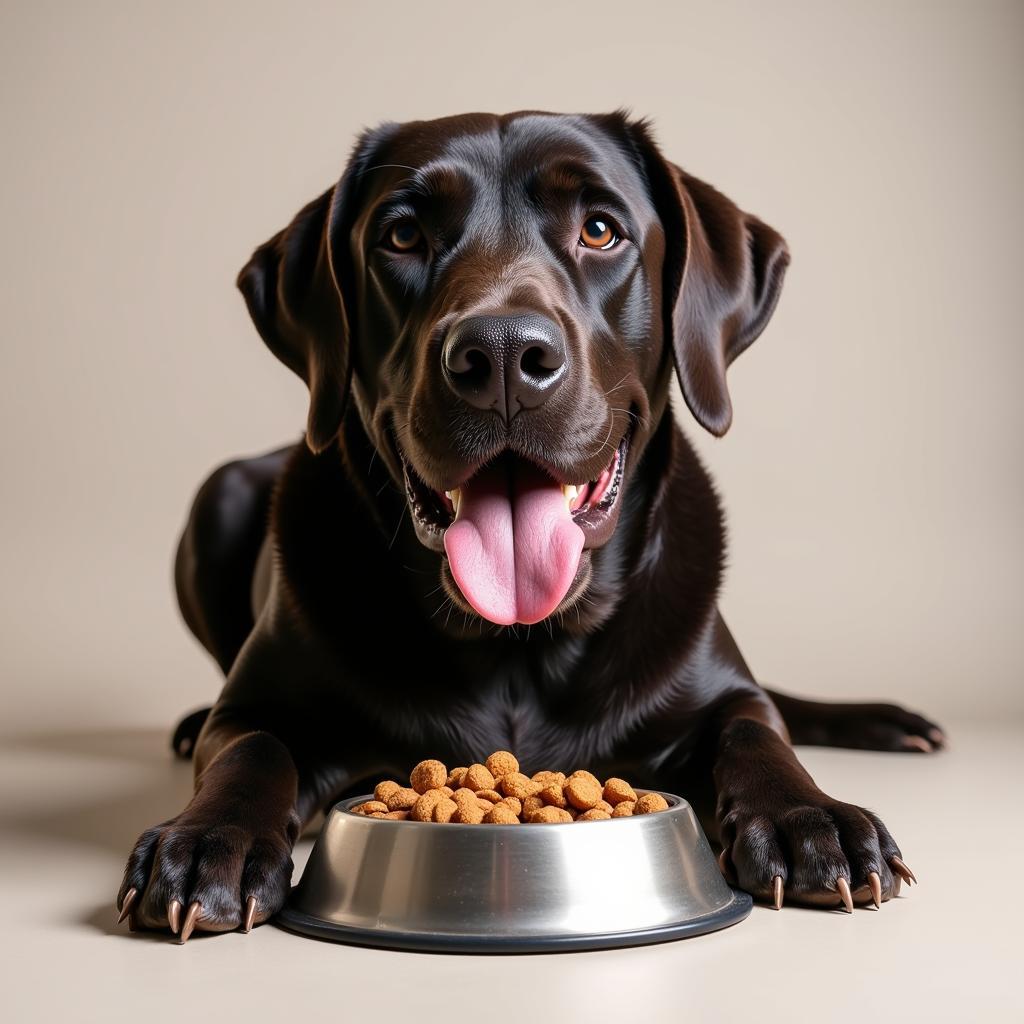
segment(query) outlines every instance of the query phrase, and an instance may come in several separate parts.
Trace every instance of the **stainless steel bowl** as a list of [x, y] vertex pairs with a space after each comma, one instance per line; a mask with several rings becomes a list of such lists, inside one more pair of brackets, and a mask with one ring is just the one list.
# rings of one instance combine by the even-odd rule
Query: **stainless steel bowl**
[[340, 801], [329, 813], [298, 886], [276, 920], [290, 930], [328, 940], [401, 949], [459, 952], [529, 952], [606, 948], [665, 941], [720, 929], [743, 920], [751, 910], [751, 897], [728, 887], [689, 803], [665, 792], [669, 810], [640, 816], [571, 824], [515, 825], [447, 825], [362, 817], [349, 811], [369, 796]]

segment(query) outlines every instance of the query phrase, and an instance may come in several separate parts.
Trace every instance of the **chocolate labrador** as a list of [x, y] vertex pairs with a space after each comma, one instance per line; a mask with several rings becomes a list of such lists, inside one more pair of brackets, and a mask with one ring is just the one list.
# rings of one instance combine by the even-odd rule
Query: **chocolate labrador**
[[202, 484], [180, 543], [175, 579], [184, 619], [228, 677], [216, 706], [185, 718], [173, 738], [178, 752], [195, 756], [195, 796], [179, 815], [144, 832], [131, 853], [117, 902], [131, 926], [188, 934], [250, 928], [278, 911], [289, 892], [292, 846], [304, 823], [336, 799], [428, 757], [466, 765], [501, 747], [514, 751], [526, 770], [582, 767], [687, 796], [721, 849], [722, 872], [758, 899], [840, 907], [887, 900], [913, 875], [877, 814], [826, 795], [798, 763], [792, 742], [923, 752], [943, 745], [943, 731], [923, 717], [889, 704], [828, 705], [766, 691], [749, 671], [716, 606], [724, 559], [723, 516], [712, 482], [672, 415], [668, 396], [674, 371], [691, 414], [703, 428], [721, 437], [733, 419], [725, 368], [762, 333], [777, 303], [790, 254], [779, 233], [661, 155], [648, 126], [621, 113], [591, 116], [522, 112], [385, 125], [362, 135], [339, 182], [299, 212], [289, 226], [258, 248], [237, 279], [258, 332], [275, 355], [308, 383], [310, 402], [305, 443], [220, 467]]

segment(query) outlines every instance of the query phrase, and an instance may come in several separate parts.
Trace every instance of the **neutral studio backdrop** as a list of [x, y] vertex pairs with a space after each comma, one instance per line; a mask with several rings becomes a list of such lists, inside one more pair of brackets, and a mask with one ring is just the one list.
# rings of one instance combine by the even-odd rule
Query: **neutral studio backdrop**
[[427, 118], [471, 109], [601, 111], [623, 106], [652, 117], [667, 154], [785, 233], [794, 257], [780, 306], [765, 334], [731, 369], [736, 425], [717, 442], [686, 421], [725, 497], [732, 545], [723, 611], [755, 673], [782, 689], [837, 698], [894, 698], [947, 720], [1024, 714], [1022, 636], [1022, 330], [1024, 131], [1024, 7], [1019, 3], [553, 3], [248, 3], [5, 3], [0, 17], [0, 333], [0, 489], [3, 729], [31, 728], [52, 719], [168, 727], [182, 710], [216, 697], [219, 676], [179, 623], [169, 579], [172, 551], [194, 489], [213, 464], [298, 437], [306, 415], [304, 387], [262, 347], [232, 280], [249, 253], [338, 176], [355, 132], [382, 119]]

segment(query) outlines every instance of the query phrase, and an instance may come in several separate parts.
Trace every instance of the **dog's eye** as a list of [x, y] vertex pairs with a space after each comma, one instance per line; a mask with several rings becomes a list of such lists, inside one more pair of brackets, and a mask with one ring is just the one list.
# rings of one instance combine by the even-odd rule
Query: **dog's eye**
[[402, 220], [392, 226], [387, 237], [388, 244], [396, 252], [408, 252], [418, 247], [424, 238], [418, 225], [413, 220]]
[[610, 222], [600, 215], [595, 215], [587, 219], [582, 228], [579, 241], [581, 245], [591, 248], [602, 249], [611, 249], [621, 240]]

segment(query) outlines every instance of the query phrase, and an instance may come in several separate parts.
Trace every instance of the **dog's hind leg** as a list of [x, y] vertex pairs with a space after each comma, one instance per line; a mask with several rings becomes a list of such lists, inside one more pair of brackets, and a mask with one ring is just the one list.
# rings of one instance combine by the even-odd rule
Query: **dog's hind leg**
[[793, 744], [841, 747], [859, 749], [910, 752], [931, 752], [944, 746], [946, 742], [945, 730], [921, 715], [894, 704], [880, 703], [837, 703], [813, 701], [768, 690], [768, 694], [784, 719]]
[[[294, 448], [294, 444], [254, 458], [232, 461], [217, 468], [202, 484], [196, 496], [177, 548], [174, 576], [179, 608], [189, 629], [215, 660], [226, 676], [254, 625], [253, 578], [267, 532], [270, 503], [274, 486]], [[180, 756], [189, 757], [210, 708], [205, 708], [185, 716], [173, 732], [172, 746]]]

